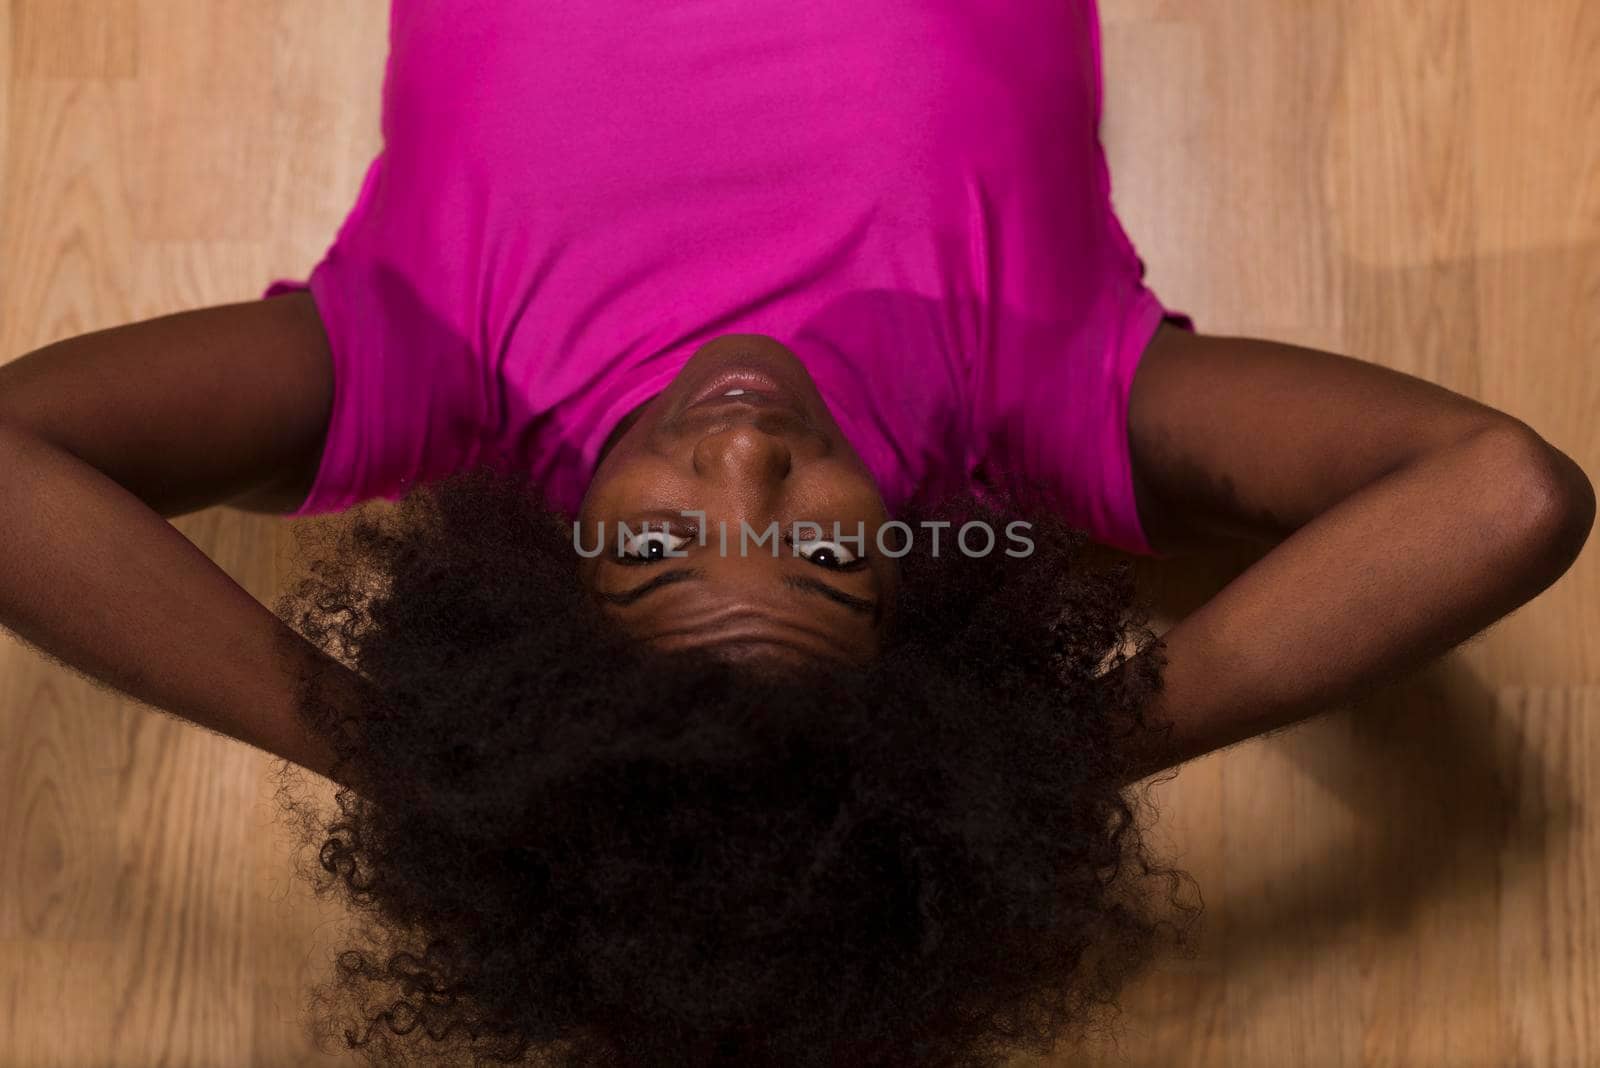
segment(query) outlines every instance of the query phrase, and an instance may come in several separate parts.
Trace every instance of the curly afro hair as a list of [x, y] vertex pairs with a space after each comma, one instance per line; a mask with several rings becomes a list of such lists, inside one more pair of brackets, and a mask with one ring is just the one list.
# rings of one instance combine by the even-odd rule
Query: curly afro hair
[[[994, 1066], [1023, 1048], [1042, 1053], [1113, 1021], [1120, 989], [1168, 943], [1182, 949], [1199, 907], [1180, 900], [1188, 875], [1153, 863], [1141, 838], [1143, 799], [1132, 791], [1131, 745], [1159, 730], [1143, 712], [1160, 685], [1160, 644], [1136, 600], [1129, 562], [1090, 568], [1087, 535], [1050, 518], [1032, 518], [1033, 555], [973, 557], [912, 546], [881, 653], [870, 665], [769, 666], [702, 653], [655, 653], [619, 630], [579, 582], [569, 520], [548, 508], [523, 476], [482, 467], [415, 489], [392, 509], [372, 501], [302, 537], [316, 561], [276, 603], [279, 616], [370, 684], [364, 707], [323, 703], [313, 671], [301, 678], [300, 711], [362, 783], [315, 807], [284, 786], [279, 801], [317, 858], [309, 874], [319, 895], [336, 894], [359, 921], [356, 939], [308, 999], [319, 1038], [342, 1041], [369, 1064], [511, 1063], [570, 1068], [609, 1066]], [[966, 498], [899, 519], [1010, 522], [1016, 512]]]

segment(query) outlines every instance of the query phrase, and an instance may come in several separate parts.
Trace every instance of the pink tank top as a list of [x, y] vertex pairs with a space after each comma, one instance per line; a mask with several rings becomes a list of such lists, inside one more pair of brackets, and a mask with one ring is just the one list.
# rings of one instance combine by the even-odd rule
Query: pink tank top
[[1135, 509], [1126, 426], [1129, 385], [1139, 357], [1164, 316], [1192, 331], [1189, 316], [1167, 310], [1143, 283], [1144, 265], [1115, 216], [1099, 133], [1102, 65], [1094, 0], [1019, 0], [1001, 5], [943, 0], [617, 0], [604, 4], [510, 3], [499, 0], [392, 0], [381, 153], [371, 162], [355, 205], [306, 281], [274, 281], [265, 296], [310, 288], [330, 340], [336, 387], [331, 426], [312, 490], [293, 516], [335, 511], [479, 464], [526, 469], [556, 507], [575, 512], [602, 444], [621, 416], [664, 387], [699, 346], [729, 331], [771, 334], [805, 363], [847, 437], [874, 473], [889, 510], [963, 489], [1022, 492], [1114, 547], [1151, 554]]

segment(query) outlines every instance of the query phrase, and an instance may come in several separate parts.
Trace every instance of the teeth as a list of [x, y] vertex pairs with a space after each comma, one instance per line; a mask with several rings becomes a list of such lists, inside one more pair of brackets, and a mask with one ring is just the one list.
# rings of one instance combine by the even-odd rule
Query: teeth
[[739, 388], [735, 388], [729, 390], [722, 395], [728, 397], [740, 396], [744, 394], [746, 390]]

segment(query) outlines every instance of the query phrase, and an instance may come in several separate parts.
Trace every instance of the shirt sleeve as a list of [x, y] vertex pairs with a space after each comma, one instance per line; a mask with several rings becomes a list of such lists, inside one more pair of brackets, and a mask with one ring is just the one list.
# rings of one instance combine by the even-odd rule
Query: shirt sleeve
[[1058, 320], [1014, 320], [992, 354], [978, 391], [974, 480], [980, 491], [998, 490], [1019, 505], [1056, 513], [1100, 542], [1137, 555], [1157, 556], [1146, 536], [1136, 507], [1127, 417], [1131, 385], [1141, 357], [1163, 319], [1191, 332], [1195, 328], [1188, 314], [1167, 308], [1144, 283], [1144, 267], [1108, 206], [1104, 216], [1105, 255], [1085, 257], [1080, 291], [1060, 303], [1070, 311]]
[[288, 516], [299, 517], [339, 511], [371, 498], [398, 499], [415, 486], [468, 466], [482, 450], [488, 393], [478, 360], [462, 330], [449, 324], [450, 314], [427, 296], [441, 288], [425, 262], [396, 241], [385, 219], [384, 156], [372, 162], [355, 204], [329, 248], [305, 280], [277, 279], [264, 291], [263, 299], [294, 291], [310, 291], [327, 336], [333, 366], [334, 400], [318, 470], [305, 500]]

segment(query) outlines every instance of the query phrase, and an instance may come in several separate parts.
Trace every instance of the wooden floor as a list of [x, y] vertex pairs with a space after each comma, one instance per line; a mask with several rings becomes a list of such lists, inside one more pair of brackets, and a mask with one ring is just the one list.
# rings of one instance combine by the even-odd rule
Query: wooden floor
[[[1600, 7], [1591, 0], [1102, 0], [1107, 86], [1105, 130], [1120, 213], [1160, 295], [1208, 333], [1261, 336], [1342, 352], [1421, 375], [1521, 417], [1600, 478]], [[1194, 959], [1167, 963], [1129, 995], [1120, 1046], [1089, 1061], [1153, 1066], [1488, 1065], [1600, 1065], [1600, 705], [1600, 551], [1592, 545], [1558, 585], [1432, 669], [1359, 706], [1189, 765], [1155, 793], [1164, 813], [1157, 836], [1204, 887], [1209, 921]], [[305, 272], [330, 240], [376, 147], [388, 8], [376, 0], [0, 0], [0, 359], [88, 329], [254, 296], [271, 277]], [[321, 1063], [301, 1029], [300, 991], [324, 970], [338, 931], [290, 873], [287, 837], [273, 828], [269, 758], [104, 693], [0, 636], [0, 1066], [283, 1066]], [[216, 509], [177, 524], [252, 593], [269, 603], [285, 576], [288, 523]], [[1139, 565], [1170, 623], [1229, 579], [1229, 560]]]

